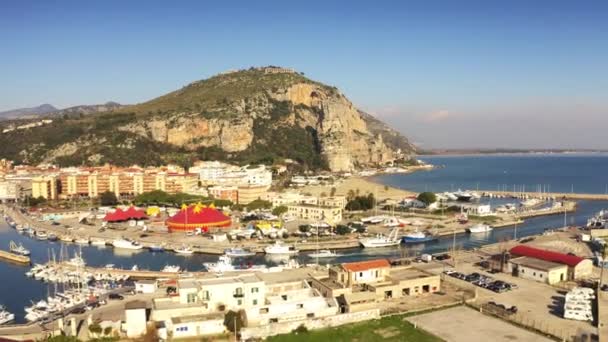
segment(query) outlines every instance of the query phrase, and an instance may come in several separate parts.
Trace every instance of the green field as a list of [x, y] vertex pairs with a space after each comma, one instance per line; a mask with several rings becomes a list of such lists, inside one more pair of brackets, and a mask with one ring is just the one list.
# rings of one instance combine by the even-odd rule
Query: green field
[[396, 341], [429, 342], [442, 341], [441, 339], [424, 331], [419, 329], [415, 329], [413, 325], [406, 321], [402, 315], [387, 317], [381, 319], [346, 325], [335, 328], [316, 330], [300, 333], [294, 333], [269, 337], [266, 341], [273, 342], [321, 341], [329, 341], [333, 342], [342, 341], [359, 341], [363, 342], [382, 341]]

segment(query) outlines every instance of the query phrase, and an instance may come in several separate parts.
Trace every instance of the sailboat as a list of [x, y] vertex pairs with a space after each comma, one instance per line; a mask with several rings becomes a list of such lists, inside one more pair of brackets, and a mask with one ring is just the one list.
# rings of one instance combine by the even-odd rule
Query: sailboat
[[376, 237], [368, 238], [363, 238], [359, 239], [359, 243], [364, 247], [367, 248], [386, 247], [399, 245], [401, 240], [398, 238], [399, 228], [395, 228], [391, 230], [388, 236], [381, 234], [376, 235]]

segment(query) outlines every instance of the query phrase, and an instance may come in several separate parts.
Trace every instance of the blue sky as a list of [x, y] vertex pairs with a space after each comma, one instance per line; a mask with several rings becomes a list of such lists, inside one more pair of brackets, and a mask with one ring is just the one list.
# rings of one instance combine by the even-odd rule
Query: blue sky
[[0, 13], [0, 110], [50, 103], [59, 107], [107, 102], [134, 103], [144, 101], [224, 70], [260, 65], [282, 65], [296, 68], [312, 78], [337, 86], [358, 106], [385, 120], [425, 147], [581, 147], [608, 148], [607, 133], [600, 128], [608, 123], [608, 1], [310, 1], [303, 2], [277, 1], [168, 2], [164, 1], [7, 1], [2, 2]]

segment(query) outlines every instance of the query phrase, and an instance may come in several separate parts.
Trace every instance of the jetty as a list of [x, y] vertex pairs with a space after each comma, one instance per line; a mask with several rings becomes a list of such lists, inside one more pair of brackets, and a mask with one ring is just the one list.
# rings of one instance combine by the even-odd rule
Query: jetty
[[499, 197], [524, 198], [553, 198], [558, 200], [565, 199], [592, 200], [597, 200], [608, 201], [608, 194], [596, 194], [574, 193], [567, 193], [545, 192], [532, 192], [510, 191], [500, 191], [484, 190], [480, 190], [476, 191], [486, 196], [491, 195]]
[[30, 257], [21, 255], [19, 255], [2, 250], [0, 250], [0, 259], [6, 261], [22, 265], [29, 265], [31, 262]]

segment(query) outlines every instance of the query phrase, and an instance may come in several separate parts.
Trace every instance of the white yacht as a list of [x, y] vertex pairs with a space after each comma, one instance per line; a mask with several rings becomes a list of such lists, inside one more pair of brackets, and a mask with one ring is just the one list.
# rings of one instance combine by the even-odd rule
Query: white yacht
[[309, 254], [308, 256], [311, 258], [334, 258], [340, 256], [340, 255], [330, 250], [319, 250], [318, 252]]
[[226, 256], [233, 257], [243, 257], [254, 256], [256, 253], [248, 249], [242, 248], [235, 247], [227, 249], [224, 252]]
[[91, 241], [91, 245], [98, 246], [104, 246], [106, 245], [106, 241], [104, 239], [98, 238], [92, 238]]
[[237, 271], [264, 271], [268, 268], [264, 265], [232, 265], [232, 259], [227, 255], [223, 255], [219, 257], [218, 262], [214, 263], [211, 262], [207, 263], [203, 263], [204, 268], [209, 272], [218, 273], [230, 272]]
[[113, 241], [112, 245], [116, 248], [128, 249], [135, 250], [139, 250], [143, 248], [143, 246], [138, 243], [138, 242], [130, 240], [124, 239], [118, 239]]
[[48, 238], [48, 234], [43, 230], [39, 231], [36, 231], [35, 235], [36, 239], [41, 240], [47, 240]]
[[0, 306], [0, 325], [5, 324], [14, 320], [15, 318], [14, 314], [13, 314], [6, 310], [7, 309], [3, 306]]
[[11, 241], [9, 245], [9, 249], [11, 253], [17, 254], [19, 255], [28, 256], [30, 255], [30, 251], [27, 249], [21, 244], [18, 245], [12, 241]]
[[177, 273], [181, 271], [181, 269], [179, 266], [175, 265], [166, 265], [161, 271], [161, 272], [172, 273]]
[[390, 231], [388, 236], [383, 235], [379, 234], [375, 237], [367, 238], [363, 238], [359, 239], [359, 243], [366, 248], [385, 247], [394, 246], [400, 245], [401, 239], [397, 236], [400, 229], [396, 228]]
[[482, 233], [491, 231], [493, 229], [488, 225], [479, 223], [474, 225], [469, 228], [467, 228], [467, 231], [470, 233]]
[[194, 251], [188, 246], [184, 245], [179, 248], [177, 248], [176, 247], [175, 252], [179, 254], [190, 255], [194, 253]]
[[293, 255], [298, 253], [299, 252], [294, 246], [286, 245], [277, 240], [273, 245], [268, 246], [264, 248], [264, 253], [268, 254]]
[[82, 238], [83, 237], [79, 238], [76, 238], [74, 241], [75, 243], [80, 244], [88, 245], [90, 242], [91, 241], [87, 238]]

